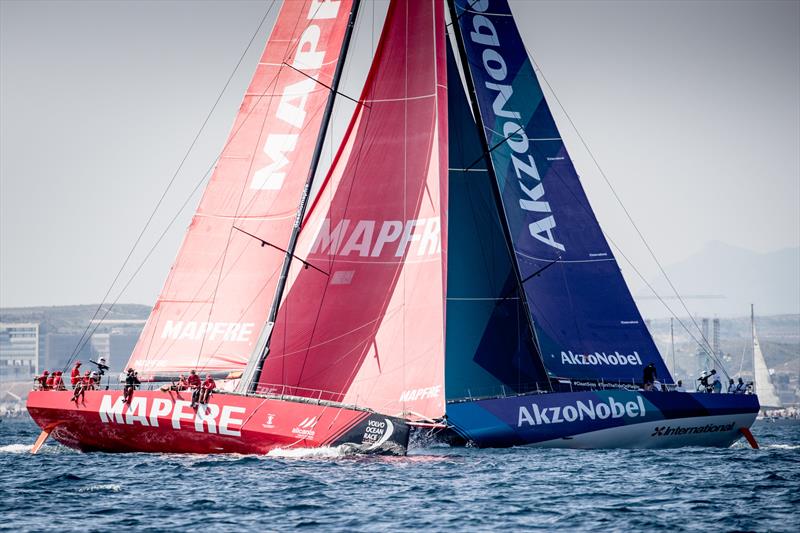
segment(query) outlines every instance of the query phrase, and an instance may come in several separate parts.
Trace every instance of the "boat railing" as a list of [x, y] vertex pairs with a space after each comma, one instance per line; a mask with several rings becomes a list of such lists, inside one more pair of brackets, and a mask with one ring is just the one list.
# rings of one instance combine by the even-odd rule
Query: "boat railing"
[[[551, 382], [542, 382], [520, 383], [510, 386], [505, 385], [486, 387], [474, 387], [466, 388], [463, 392], [463, 396], [448, 400], [448, 403], [456, 403], [480, 400], [504, 398], [541, 394], [547, 394], [555, 392], [577, 392], [607, 390], [642, 390], [641, 384], [634, 381], [586, 381], [554, 378]], [[665, 384], [668, 390], [674, 390], [676, 385], [670, 384]]]
[[260, 394], [278, 397], [282, 398], [286, 396], [295, 397], [302, 397], [315, 400], [324, 400], [336, 402], [342, 402], [346, 396], [340, 392], [301, 387], [283, 384], [278, 384], [260, 383], [257, 387], [255, 393]]

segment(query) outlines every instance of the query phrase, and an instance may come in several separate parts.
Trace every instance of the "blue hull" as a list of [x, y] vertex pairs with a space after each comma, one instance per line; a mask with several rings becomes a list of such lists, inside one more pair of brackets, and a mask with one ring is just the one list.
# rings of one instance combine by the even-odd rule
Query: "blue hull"
[[750, 428], [759, 410], [758, 398], [754, 395], [704, 394], [674, 392], [641, 392], [618, 390], [537, 394], [491, 399], [458, 401], [447, 404], [448, 425], [459, 435], [479, 447], [505, 447], [523, 445], [584, 448], [663, 448], [693, 445], [706, 446], [729, 446], [742, 436], [741, 428]]

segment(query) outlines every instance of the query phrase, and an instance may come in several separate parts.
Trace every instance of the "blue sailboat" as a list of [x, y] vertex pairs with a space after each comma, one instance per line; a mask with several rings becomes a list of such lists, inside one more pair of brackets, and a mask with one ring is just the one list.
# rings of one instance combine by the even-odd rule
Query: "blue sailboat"
[[674, 381], [641, 316], [590, 205], [552, 115], [506, 0], [449, 0], [454, 35], [448, 52], [449, 160], [449, 252], [451, 259], [448, 270], [446, 361], [447, 427], [460, 437], [481, 447], [528, 445], [567, 447], [629, 447], [658, 448], [691, 445], [728, 446], [748, 433], [760, 407], [756, 395], [726, 395], [644, 390], [644, 369], [651, 364], [660, 382], [672, 385]]

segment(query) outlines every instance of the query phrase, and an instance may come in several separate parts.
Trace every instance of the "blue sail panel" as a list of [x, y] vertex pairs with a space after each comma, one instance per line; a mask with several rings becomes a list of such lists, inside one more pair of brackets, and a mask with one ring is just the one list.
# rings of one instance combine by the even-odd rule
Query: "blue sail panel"
[[448, 44], [448, 126], [449, 130], [448, 239], [448, 277], [447, 281], [445, 390], [448, 400], [524, 392], [548, 387], [548, 379], [535, 348], [527, 314], [519, 294], [509, 249], [503, 233], [490, 176], [484, 164], [477, 128], [462, 86], [452, 50]]
[[583, 380], [615, 382], [641, 382], [644, 365], [655, 363], [659, 380], [671, 382], [671, 377], [635, 304], [617, 263], [592, 210], [548, 106], [506, 0], [455, 0], [459, 25], [476, 93], [492, 164], [502, 199], [503, 210], [544, 364], [551, 376]]

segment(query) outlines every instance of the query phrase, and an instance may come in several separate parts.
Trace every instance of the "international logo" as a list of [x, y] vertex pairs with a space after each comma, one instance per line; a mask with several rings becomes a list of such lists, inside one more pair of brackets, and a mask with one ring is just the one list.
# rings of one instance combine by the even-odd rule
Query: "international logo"
[[578, 422], [588, 419], [595, 420], [616, 419], [626, 417], [630, 418], [645, 417], [646, 409], [641, 396], [637, 395], [635, 401], [620, 402], [610, 395], [606, 401], [598, 400], [589, 400], [585, 401], [579, 400], [567, 405], [547, 407], [542, 407], [535, 403], [530, 404], [530, 408], [524, 405], [519, 407], [518, 420], [518, 427]]
[[709, 424], [702, 426], [662, 426], [656, 427], [650, 437], [661, 437], [678, 435], [726, 432], [733, 430], [736, 422], [731, 422], [728, 424], [723, 424], [719, 425]]

